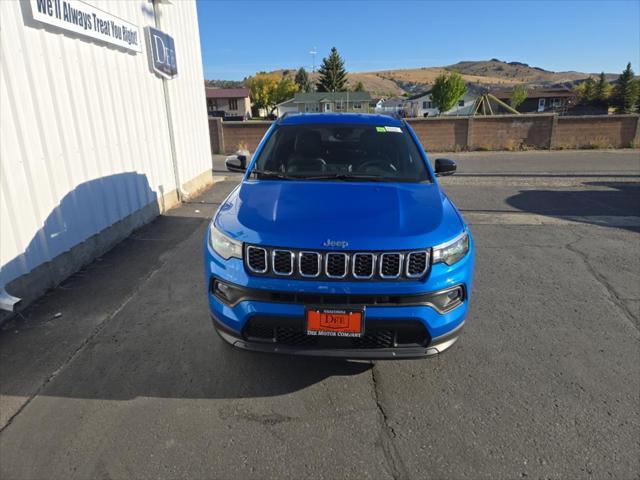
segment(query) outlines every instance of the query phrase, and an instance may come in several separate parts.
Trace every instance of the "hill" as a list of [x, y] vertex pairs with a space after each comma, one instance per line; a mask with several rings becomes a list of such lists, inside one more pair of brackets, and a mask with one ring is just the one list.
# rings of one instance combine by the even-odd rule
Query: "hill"
[[[365, 72], [352, 72], [348, 74], [348, 82], [352, 87], [359, 82], [363, 83], [365, 90], [370, 92], [373, 97], [385, 97], [417, 93], [427, 90], [435, 81], [438, 75], [451, 71], [458, 71], [471, 87], [480, 90], [485, 89], [511, 87], [518, 84], [524, 84], [530, 87], [563, 85], [570, 87], [589, 77], [597, 78], [597, 74], [572, 71], [554, 72], [519, 62], [505, 62], [494, 58], [490, 60], [472, 61], [462, 61], [452, 65], [437, 67], [425, 67], [409, 69], [399, 69]], [[277, 73], [294, 78], [296, 70], [277, 70], [269, 73]], [[608, 81], [617, 80], [618, 74], [607, 74]], [[311, 81], [315, 82], [318, 74], [310, 73]]]

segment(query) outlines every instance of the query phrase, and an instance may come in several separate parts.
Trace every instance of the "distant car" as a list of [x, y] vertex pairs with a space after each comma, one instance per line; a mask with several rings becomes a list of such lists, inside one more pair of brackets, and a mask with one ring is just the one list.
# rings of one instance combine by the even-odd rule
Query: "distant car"
[[[412, 128], [403, 120], [381, 115], [331, 114], [291, 114], [273, 123], [250, 161], [242, 181], [224, 201], [212, 219], [205, 239], [204, 260], [208, 301], [215, 328], [224, 340], [239, 348], [264, 352], [355, 358], [405, 358], [435, 355], [450, 347], [457, 340], [467, 314], [472, 286], [474, 262], [474, 243], [469, 230], [458, 210], [439, 186], [436, 176], [453, 174], [457, 167], [452, 160], [437, 159], [433, 170]], [[243, 171], [247, 157], [226, 160], [228, 168]]]

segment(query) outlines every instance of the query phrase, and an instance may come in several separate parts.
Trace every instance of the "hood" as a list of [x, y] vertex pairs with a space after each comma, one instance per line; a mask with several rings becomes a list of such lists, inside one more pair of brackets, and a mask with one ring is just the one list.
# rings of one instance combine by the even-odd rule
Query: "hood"
[[216, 218], [216, 225], [229, 236], [248, 243], [297, 248], [344, 250], [383, 250], [424, 248], [444, 242], [458, 235], [463, 227], [460, 218], [449, 200], [436, 184], [429, 184], [311, 181], [246, 180], [232, 192], [220, 209]]

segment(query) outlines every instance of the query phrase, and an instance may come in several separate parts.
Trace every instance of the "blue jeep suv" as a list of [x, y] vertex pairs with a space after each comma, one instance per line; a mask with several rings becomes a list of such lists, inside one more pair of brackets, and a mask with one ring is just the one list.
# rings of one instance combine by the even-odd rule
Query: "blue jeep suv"
[[[257, 148], [241, 183], [232, 191], [215, 214], [206, 233], [204, 260], [209, 309], [219, 336], [236, 347], [254, 351], [352, 358], [410, 358], [438, 354], [454, 344], [466, 319], [472, 285], [474, 250], [472, 235], [459, 212], [439, 186], [436, 177], [453, 173], [457, 167], [451, 160], [437, 159], [433, 170], [413, 130], [405, 121], [385, 115], [344, 114], [293, 114], [274, 122]], [[245, 171], [245, 157], [227, 160], [228, 169]]]

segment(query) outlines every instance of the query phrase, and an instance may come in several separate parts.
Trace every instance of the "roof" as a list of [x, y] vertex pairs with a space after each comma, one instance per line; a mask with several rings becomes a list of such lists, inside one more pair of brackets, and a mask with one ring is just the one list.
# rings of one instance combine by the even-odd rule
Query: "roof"
[[[572, 91], [565, 88], [539, 88], [537, 89], [529, 89], [527, 92], [527, 98], [545, 98], [574, 97], [576, 94]], [[510, 98], [513, 90], [505, 90], [501, 91], [490, 92], [496, 97], [502, 100]]]
[[371, 114], [341, 113], [300, 113], [296, 114], [290, 114], [282, 118], [279, 122], [282, 125], [326, 124], [334, 123], [339, 124], [357, 124], [379, 126], [402, 126], [402, 121], [396, 118], [387, 115]]
[[370, 92], [312, 92], [308, 93], [297, 93], [294, 98], [294, 103], [313, 103], [332, 102], [346, 102], [347, 100], [351, 102], [367, 102], [371, 100]]
[[383, 101], [383, 107], [391, 107], [400, 106], [406, 103], [407, 99], [406, 97], [398, 96], [399, 97], [395, 97], [389, 98]]
[[426, 96], [431, 94], [431, 89], [428, 90], [408, 97], [407, 96], [406, 100], [415, 100]]
[[236, 98], [249, 97], [251, 91], [247, 88], [232, 88], [228, 89], [216, 88], [212, 88], [206, 87], [206, 98]]
[[289, 99], [275, 105], [278, 107], [283, 106], [289, 106], [290, 103], [292, 107], [294, 103], [294, 99], [292, 98]]

